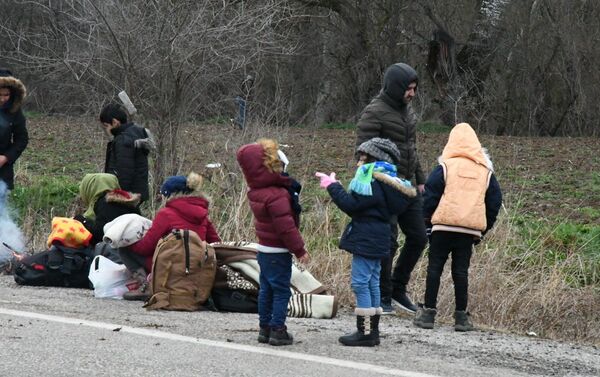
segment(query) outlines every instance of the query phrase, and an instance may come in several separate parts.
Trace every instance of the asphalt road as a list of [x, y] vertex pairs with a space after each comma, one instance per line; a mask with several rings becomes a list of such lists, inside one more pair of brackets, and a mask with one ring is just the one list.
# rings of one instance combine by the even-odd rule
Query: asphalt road
[[137, 302], [93, 298], [93, 291], [74, 289], [17, 286], [11, 276], [0, 276], [0, 376], [266, 376], [383, 376], [390, 375], [411, 377], [452, 376], [600, 376], [600, 352], [598, 348], [484, 331], [457, 334], [449, 325], [442, 325], [431, 331], [414, 328], [408, 318], [389, 316], [382, 318], [382, 345], [372, 348], [351, 348], [340, 346], [336, 339], [354, 326], [354, 317], [344, 311], [332, 320], [290, 318], [287, 325], [297, 341], [290, 347], [274, 347], [256, 343], [257, 315], [232, 313], [147, 311]]

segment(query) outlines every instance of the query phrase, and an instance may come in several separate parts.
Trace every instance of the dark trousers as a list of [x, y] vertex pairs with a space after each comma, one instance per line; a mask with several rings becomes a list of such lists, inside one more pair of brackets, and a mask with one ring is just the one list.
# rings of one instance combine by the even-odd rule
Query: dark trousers
[[[146, 257], [132, 252], [128, 248], [119, 248], [119, 254], [123, 263], [127, 268], [131, 272], [135, 272], [141, 269], [145, 269], [145, 263]], [[148, 273], [150, 271], [145, 271]]]
[[[410, 276], [420, 257], [427, 243], [427, 239], [422, 210], [423, 204], [423, 198], [419, 193], [415, 198], [411, 199], [410, 203], [406, 211], [397, 217], [394, 217], [390, 222], [392, 234], [391, 244], [389, 257], [382, 259], [380, 280], [381, 296], [383, 301], [387, 301], [391, 296], [393, 291], [405, 292]], [[392, 273], [392, 266], [398, 245], [398, 226], [405, 236], [405, 241]]]
[[276, 329], [280, 329], [284, 327], [287, 314], [288, 303], [291, 295], [290, 285], [292, 265], [292, 255], [289, 253], [268, 253], [258, 252], [257, 257], [257, 261], [260, 267], [260, 286], [258, 298], [259, 326], [264, 328], [268, 327]]
[[427, 270], [426, 286], [424, 303], [427, 308], [436, 308], [438, 294], [442, 272], [447, 259], [450, 254], [452, 255], [451, 270], [454, 284], [456, 307], [456, 311], [466, 311], [468, 300], [468, 272], [472, 251], [472, 247], [474, 239], [473, 235], [461, 233], [440, 231], [436, 231], [432, 233], [429, 251], [429, 262]]

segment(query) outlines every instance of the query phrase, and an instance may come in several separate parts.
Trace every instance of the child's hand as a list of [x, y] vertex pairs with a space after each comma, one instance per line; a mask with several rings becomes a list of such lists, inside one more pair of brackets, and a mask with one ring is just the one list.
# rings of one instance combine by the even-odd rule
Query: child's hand
[[303, 263], [304, 264], [308, 263], [308, 262], [310, 259], [309, 253], [308, 252], [304, 254], [301, 257], [297, 258], [299, 262]]
[[316, 172], [315, 175], [316, 177], [320, 178], [320, 187], [325, 188], [326, 188], [331, 184], [337, 182], [336, 177], [336, 173], [332, 172], [329, 176], [325, 174], [320, 172]]

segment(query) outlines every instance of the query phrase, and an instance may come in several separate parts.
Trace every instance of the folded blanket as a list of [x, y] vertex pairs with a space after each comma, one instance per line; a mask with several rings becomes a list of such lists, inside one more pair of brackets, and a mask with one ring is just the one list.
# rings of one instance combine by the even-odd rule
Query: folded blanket
[[[305, 268], [294, 263], [292, 267], [291, 285], [292, 295], [288, 304], [288, 316], [292, 317], [309, 318], [332, 318], [336, 315], [338, 306], [337, 300], [335, 296], [322, 294], [326, 292], [326, 288]], [[212, 243], [214, 248], [220, 265], [229, 267], [241, 273], [245, 278], [249, 279], [259, 286], [260, 282], [260, 268], [256, 259], [257, 249], [258, 244], [239, 242]]]
[[336, 297], [331, 295], [303, 294], [293, 294], [288, 303], [287, 313], [288, 317], [306, 318], [329, 319], [335, 317], [337, 312], [338, 304]]

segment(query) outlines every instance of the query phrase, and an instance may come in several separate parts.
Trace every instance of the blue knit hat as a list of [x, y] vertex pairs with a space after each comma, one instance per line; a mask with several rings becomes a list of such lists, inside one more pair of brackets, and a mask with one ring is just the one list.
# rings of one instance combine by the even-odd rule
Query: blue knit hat
[[170, 197], [173, 193], [188, 193], [192, 191], [187, 185], [187, 178], [184, 176], [171, 176], [166, 179], [161, 187], [160, 193], [166, 197]]

